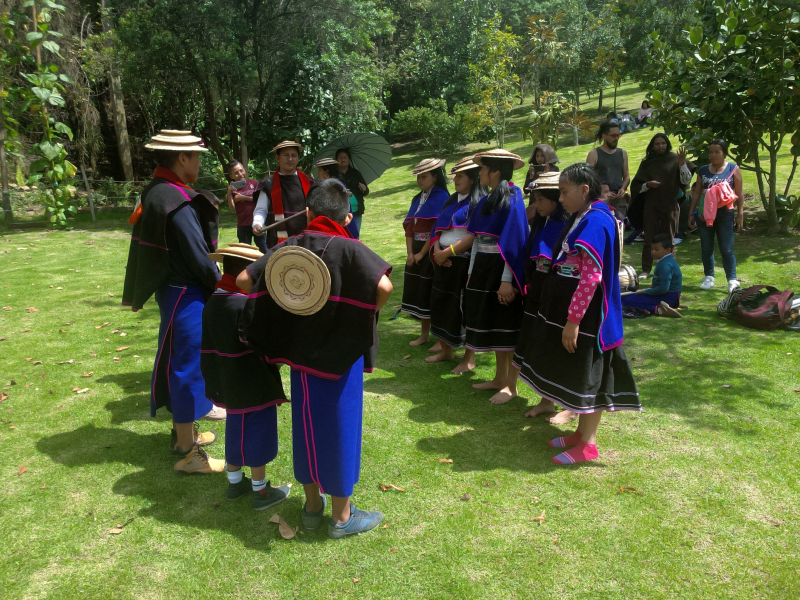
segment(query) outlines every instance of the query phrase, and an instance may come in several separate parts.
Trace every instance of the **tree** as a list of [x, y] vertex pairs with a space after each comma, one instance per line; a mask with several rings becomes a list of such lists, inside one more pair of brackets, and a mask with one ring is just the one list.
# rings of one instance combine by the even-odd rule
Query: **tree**
[[501, 149], [504, 145], [507, 117], [518, 89], [519, 77], [513, 70], [520, 48], [520, 38], [512, 32], [509, 27], [501, 28], [499, 18], [497, 16], [492, 24], [481, 31], [482, 44], [479, 62], [470, 65], [471, 76], [474, 82], [475, 95], [480, 106], [490, 115], [494, 128], [496, 142]]
[[[779, 188], [777, 165], [779, 153], [789, 136], [793, 136], [791, 151], [796, 161], [800, 151], [800, 15], [796, 4], [782, 0], [704, 0], [697, 4], [701, 25], [691, 28], [681, 41], [680, 55], [656, 34], [651, 65], [653, 81], [661, 82], [651, 87], [649, 97], [655, 109], [655, 122], [679, 137], [695, 155], [699, 156], [714, 138], [722, 136], [732, 145], [733, 157], [742, 168], [755, 171], [761, 201], [766, 212], [770, 233], [777, 232], [780, 227], [776, 210], [776, 197]], [[761, 151], [768, 153], [768, 165], [764, 165], [760, 156]]]
[[[531, 67], [531, 77], [534, 94], [534, 102], [537, 108], [540, 108], [540, 81], [543, 68], [553, 66], [556, 58], [560, 55], [564, 42], [558, 40], [558, 27], [552, 27], [544, 14], [534, 14], [528, 20], [528, 28], [525, 59], [525, 63]], [[554, 20], [558, 20], [559, 14]]]

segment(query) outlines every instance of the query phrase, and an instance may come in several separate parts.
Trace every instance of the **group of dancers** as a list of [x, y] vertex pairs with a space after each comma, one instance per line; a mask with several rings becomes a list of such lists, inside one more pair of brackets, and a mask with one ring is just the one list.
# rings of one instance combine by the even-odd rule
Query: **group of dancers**
[[493, 380], [473, 385], [477, 389], [496, 390], [490, 401], [502, 405], [517, 395], [517, 379], [523, 379], [542, 399], [526, 416], [554, 414], [556, 403], [564, 409], [555, 423], [579, 419], [575, 433], [549, 441], [554, 448], [568, 448], [552, 459], [562, 465], [597, 459], [596, 435], [603, 411], [641, 410], [637, 388], [624, 351], [619, 277], [621, 229], [611, 209], [602, 199], [602, 185], [596, 170], [587, 163], [575, 163], [564, 170], [544, 172], [529, 184], [530, 206], [526, 206], [523, 191], [512, 182], [513, 173], [525, 164], [519, 156], [500, 148], [461, 159], [450, 171], [456, 193], [448, 192], [443, 159], [427, 158], [413, 169], [420, 192], [414, 197], [403, 224], [407, 249], [402, 310], [420, 320], [421, 335], [409, 343], [415, 347], [426, 343], [432, 334], [438, 340], [431, 350], [437, 353], [425, 359], [430, 363], [455, 359], [453, 348], [466, 348], [462, 359], [452, 372], [460, 375], [475, 368], [475, 353], [495, 352], [496, 370]]

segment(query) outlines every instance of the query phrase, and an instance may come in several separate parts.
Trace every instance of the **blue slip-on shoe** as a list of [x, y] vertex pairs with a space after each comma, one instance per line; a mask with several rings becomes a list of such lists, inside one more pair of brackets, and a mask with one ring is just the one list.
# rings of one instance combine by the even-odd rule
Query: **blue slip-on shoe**
[[302, 523], [304, 528], [310, 530], [316, 530], [321, 526], [327, 503], [325, 496], [321, 494], [320, 496], [322, 500], [322, 509], [316, 512], [306, 511], [304, 506], [302, 512]]
[[340, 539], [347, 536], [369, 531], [375, 528], [381, 523], [384, 516], [380, 511], [365, 511], [357, 509], [351, 502], [350, 507], [350, 517], [348, 521], [342, 524], [337, 524], [330, 520], [328, 527], [328, 536], [333, 539]]

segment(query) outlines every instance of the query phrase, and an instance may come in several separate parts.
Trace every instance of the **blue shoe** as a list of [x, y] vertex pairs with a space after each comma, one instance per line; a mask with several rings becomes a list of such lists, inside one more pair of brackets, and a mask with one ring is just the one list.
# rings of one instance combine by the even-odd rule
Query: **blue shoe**
[[304, 528], [308, 530], [316, 530], [321, 526], [327, 503], [325, 495], [320, 495], [323, 504], [322, 509], [316, 512], [306, 511], [304, 506], [302, 512], [302, 523]]
[[335, 524], [332, 519], [328, 525], [328, 536], [333, 539], [340, 539], [350, 535], [369, 531], [377, 527], [382, 521], [384, 514], [378, 511], [365, 511], [357, 509], [351, 502], [350, 507], [350, 517], [348, 521], [342, 524]]

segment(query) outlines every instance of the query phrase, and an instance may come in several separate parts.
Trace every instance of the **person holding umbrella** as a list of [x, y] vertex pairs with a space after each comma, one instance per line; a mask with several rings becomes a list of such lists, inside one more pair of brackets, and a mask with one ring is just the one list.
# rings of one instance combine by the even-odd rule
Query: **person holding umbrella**
[[340, 175], [339, 179], [344, 182], [347, 188], [355, 198], [357, 202], [357, 208], [349, 225], [348, 228], [351, 233], [357, 239], [359, 238], [363, 213], [365, 210], [364, 197], [369, 194], [369, 188], [361, 172], [351, 165], [351, 157], [349, 148], [341, 148], [336, 152], [335, 159], [338, 164]]

